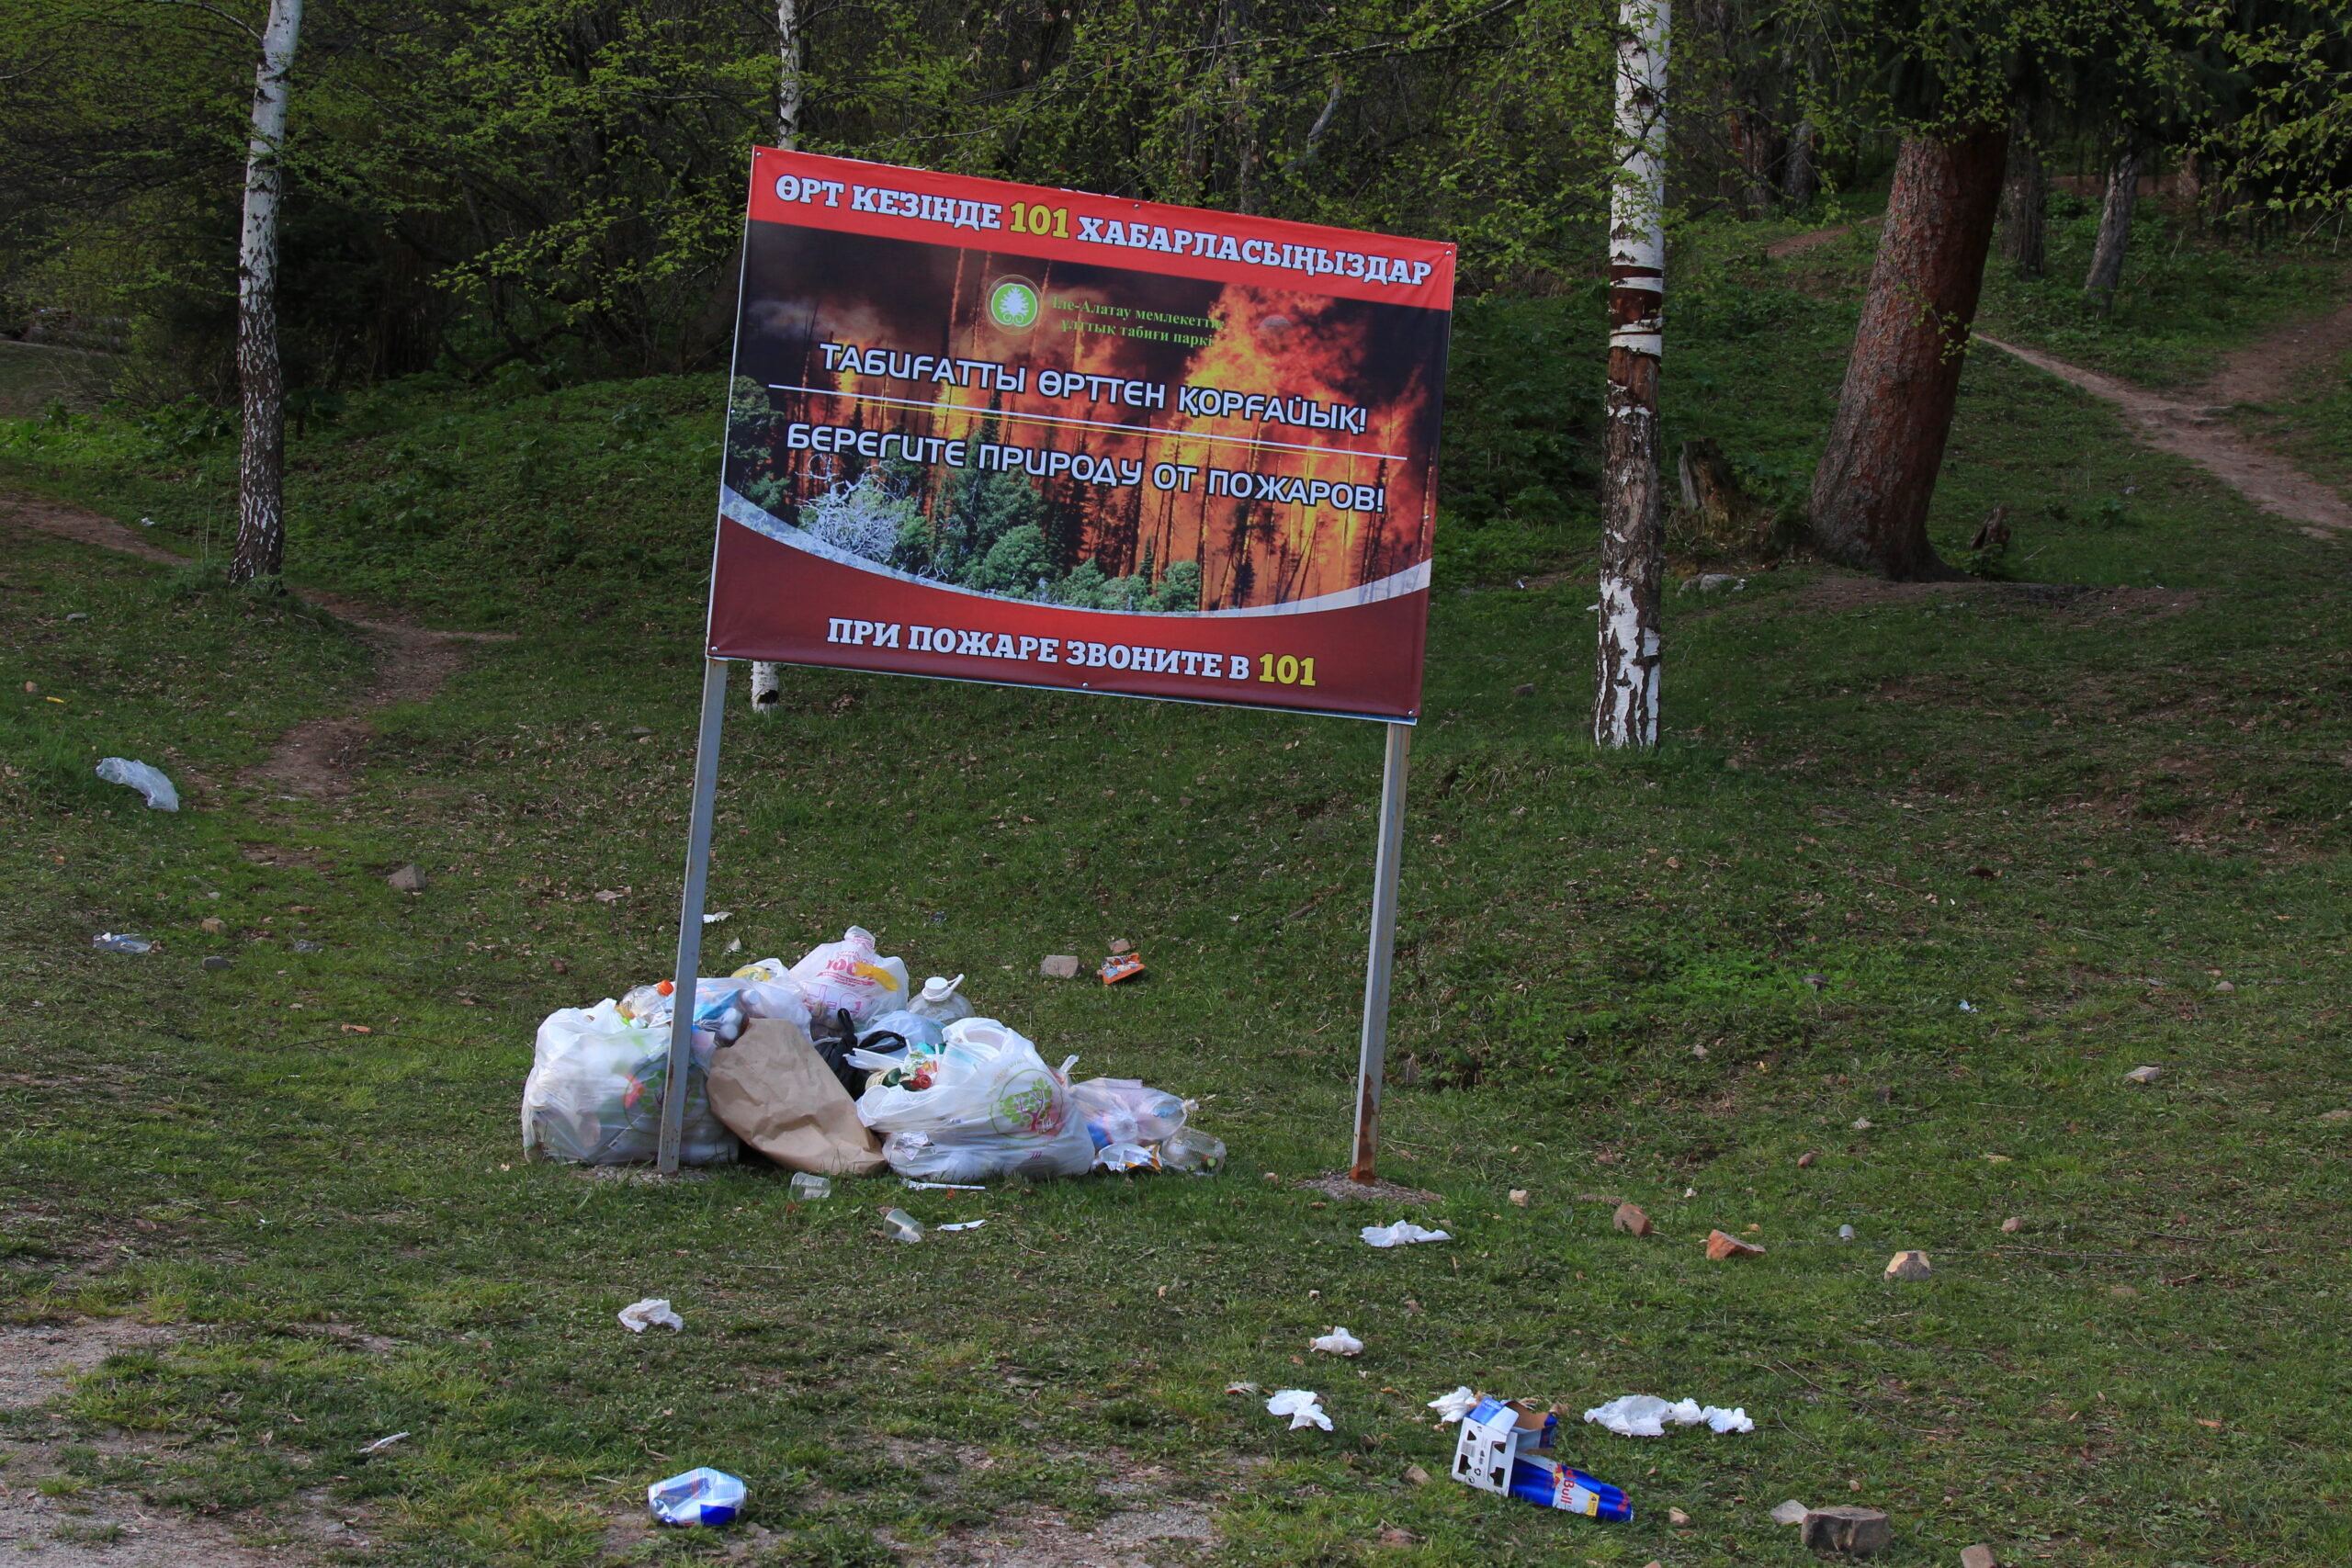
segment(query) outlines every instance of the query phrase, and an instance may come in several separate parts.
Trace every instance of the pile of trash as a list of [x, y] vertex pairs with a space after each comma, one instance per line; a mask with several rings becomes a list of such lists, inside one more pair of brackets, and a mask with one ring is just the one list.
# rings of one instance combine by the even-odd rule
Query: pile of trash
[[[744, 1143], [787, 1168], [826, 1176], [872, 1175], [885, 1167], [911, 1180], [965, 1183], [1085, 1175], [1089, 1170], [1212, 1171], [1226, 1156], [1220, 1141], [1188, 1125], [1191, 1103], [1130, 1078], [1070, 1079], [1075, 1055], [1051, 1066], [1033, 1042], [1000, 1021], [978, 1016], [961, 990], [964, 976], [933, 976], [914, 995], [902, 960], [878, 954], [872, 933], [854, 926], [791, 964], [771, 957], [695, 983], [681, 1161], [698, 1165], [736, 1160]], [[660, 1111], [677, 998], [666, 980], [584, 1009], [560, 1009], [541, 1023], [520, 1116], [526, 1156], [595, 1165], [649, 1160], [658, 1153]]]

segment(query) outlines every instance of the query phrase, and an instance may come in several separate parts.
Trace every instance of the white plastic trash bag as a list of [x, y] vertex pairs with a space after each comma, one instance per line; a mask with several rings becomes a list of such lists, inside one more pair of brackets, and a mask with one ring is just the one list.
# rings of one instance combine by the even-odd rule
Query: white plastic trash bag
[[[537, 1031], [534, 1065], [525, 1086], [520, 1119], [526, 1153], [591, 1165], [651, 1160], [658, 1154], [661, 1103], [669, 1046], [668, 1030], [639, 1027], [622, 1015], [616, 1001], [608, 998], [591, 1010], [562, 1009], [546, 1018]], [[706, 1073], [708, 1046], [699, 1038], [690, 1066], [680, 1156], [689, 1166], [731, 1162], [739, 1156], [740, 1145], [710, 1111]]]
[[1095, 1147], [1070, 1100], [1066, 1064], [1058, 1071], [1047, 1066], [1032, 1042], [994, 1020], [959, 1019], [944, 1030], [944, 1043], [935, 1055], [909, 1052], [908, 1066], [927, 1065], [931, 1085], [922, 1089], [872, 1081], [857, 1102], [860, 1118], [885, 1140], [884, 1158], [902, 1178], [966, 1183], [1009, 1177], [1029, 1179], [1084, 1174], [1094, 1162]]
[[179, 797], [170, 779], [159, 770], [145, 762], [117, 757], [107, 757], [96, 766], [96, 774], [102, 781], [133, 788], [141, 792], [151, 809], [176, 812], [179, 808]]
[[829, 1019], [837, 1009], [849, 1010], [853, 1022], [862, 1024], [884, 1012], [905, 1007], [910, 998], [906, 966], [900, 958], [877, 956], [873, 933], [854, 925], [847, 929], [841, 942], [820, 944], [791, 967], [790, 976], [803, 992], [814, 1016]]

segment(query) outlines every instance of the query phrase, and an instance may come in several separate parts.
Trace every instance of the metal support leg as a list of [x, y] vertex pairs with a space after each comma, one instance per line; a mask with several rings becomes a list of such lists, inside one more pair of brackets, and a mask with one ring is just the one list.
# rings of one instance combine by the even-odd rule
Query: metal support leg
[[1408, 754], [1412, 726], [1391, 723], [1386, 736], [1360, 1058], [1354, 1160], [1351, 1174], [1355, 1182], [1374, 1181], [1380, 1098], [1385, 1065]]
[[727, 660], [707, 658], [701, 702], [690, 829], [672, 998], [673, 1014], [662, 1101], [657, 1169], [665, 1176], [678, 1170], [691, 1059], [695, 992], [698, 971], [728, 668]]

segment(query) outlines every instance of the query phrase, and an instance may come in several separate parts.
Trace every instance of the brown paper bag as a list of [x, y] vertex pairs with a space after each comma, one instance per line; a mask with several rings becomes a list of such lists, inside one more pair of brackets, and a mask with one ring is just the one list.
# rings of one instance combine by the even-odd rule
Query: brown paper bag
[[717, 1048], [708, 1076], [710, 1105], [720, 1121], [750, 1145], [788, 1169], [829, 1176], [865, 1176], [884, 1168], [879, 1143], [857, 1117], [853, 1100], [816, 1052], [804, 1029], [786, 1020], [756, 1020], [749, 1022], [734, 1043]]

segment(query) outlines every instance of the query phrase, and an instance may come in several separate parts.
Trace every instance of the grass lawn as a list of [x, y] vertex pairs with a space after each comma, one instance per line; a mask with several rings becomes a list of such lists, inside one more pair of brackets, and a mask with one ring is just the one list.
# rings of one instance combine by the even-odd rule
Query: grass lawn
[[[2352, 1247], [2345, 884], [2352, 661], [2340, 555], [2124, 436], [2109, 412], [2002, 358], [1973, 362], [1933, 528], [1948, 549], [1996, 502], [2018, 516], [2018, 584], [1894, 592], [1797, 567], [1669, 602], [1668, 743], [1652, 757], [1600, 756], [1583, 743], [1592, 637], [1576, 444], [1474, 408], [1464, 529], [1491, 544], [1437, 599], [1408, 826], [1385, 1174], [1430, 1190], [1452, 1244], [1375, 1252], [1355, 1229], [1407, 1216], [1299, 1187], [1345, 1161], [1379, 737], [1345, 723], [800, 671], [774, 722], [731, 719], [711, 897], [749, 955], [795, 954], [854, 919], [1060, 1056], [1189, 1094], [1233, 1155], [1224, 1174], [922, 1194], [877, 1179], [799, 1207], [766, 1168], [651, 1184], [522, 1161], [514, 1113], [537, 1019], [666, 971], [686, 803], [715, 382], [385, 400], [299, 443], [297, 563], [335, 584], [526, 635], [483, 649], [435, 703], [384, 714], [360, 789], [334, 805], [273, 798], [237, 782], [290, 722], [340, 710], [366, 680], [366, 652], [336, 624], [81, 547], [0, 532], [0, 950], [17, 1108], [0, 1159], [0, 1302], [18, 1322], [121, 1314], [178, 1327], [175, 1344], [120, 1355], [6, 1432], [57, 1442], [91, 1491], [212, 1512], [262, 1537], [313, 1506], [364, 1521], [356, 1562], [537, 1565], [739, 1558], [837, 1568], [944, 1559], [991, 1528], [1023, 1539], [1166, 1510], [1216, 1529], [1130, 1556], [1367, 1568], [1545, 1558], [1668, 1567], [1810, 1561], [1767, 1512], [1784, 1498], [1886, 1507], [1900, 1564], [1948, 1563], [1979, 1540], [2011, 1560], [2159, 1567], [2324, 1563], [2352, 1555]], [[1671, 377], [1670, 429], [1720, 438], [1760, 484], [1806, 473], [1853, 315], [1831, 257], [1709, 262]], [[0, 483], [73, 495], [194, 542], [221, 508], [222, 453], [199, 430], [85, 421], [0, 435]], [[1425, 1402], [1460, 1384], [1560, 1404], [1566, 1457], [1632, 1493], [1635, 1521], [1602, 1527], [1451, 1485]], [[657, 1537], [640, 1523], [645, 1483], [703, 1462], [751, 1483], [742, 1525]], [[1576, 1413], [1637, 1391], [1747, 1408], [1752, 1436], [1604, 1437]], [[1037, 977], [1038, 957], [1135, 940], [1151, 973], [1115, 990]], [[164, 817], [86, 776], [103, 754], [144, 757], [179, 778], [191, 809]], [[1337, 1429], [1292, 1433], [1227, 1382], [1321, 1390]], [[1575, 569], [1549, 585], [1476, 587], [1512, 550], [1555, 550]], [[669, 1296], [687, 1331], [628, 1336], [612, 1314], [639, 1295]], [[1569, 330], [1589, 300], [1496, 310], [1497, 331]], [[989, 1226], [894, 1246], [877, 1208]], [[94, 952], [93, 933], [132, 929], [165, 942], [143, 958]], [[1352, 1364], [1306, 1352], [1334, 1323], [1369, 1342]], [[1716, 1226], [1767, 1248], [1737, 1264], [1703, 1258]], [[1929, 1252], [1931, 1281], [1882, 1278], [1900, 1247]], [[1617, 1196], [1657, 1218], [1650, 1239], [1610, 1230]], [[410, 860], [433, 878], [413, 898], [381, 879]], [[1529, 394], [1568, 403], [1593, 361]]]

